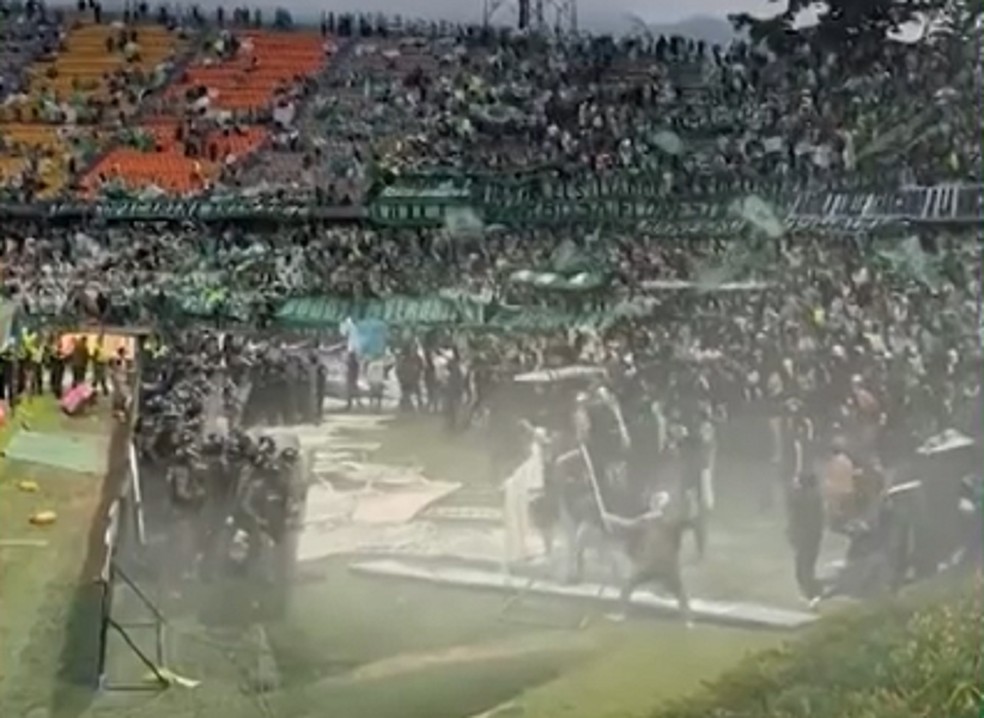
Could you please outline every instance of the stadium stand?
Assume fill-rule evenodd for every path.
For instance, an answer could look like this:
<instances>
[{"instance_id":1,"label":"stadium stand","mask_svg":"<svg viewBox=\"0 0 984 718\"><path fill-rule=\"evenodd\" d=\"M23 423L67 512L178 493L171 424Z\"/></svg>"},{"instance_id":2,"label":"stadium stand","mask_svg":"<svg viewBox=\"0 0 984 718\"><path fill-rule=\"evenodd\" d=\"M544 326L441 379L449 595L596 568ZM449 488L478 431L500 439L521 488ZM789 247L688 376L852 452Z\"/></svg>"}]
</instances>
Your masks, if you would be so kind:
<instances>
[{"instance_id":1,"label":"stadium stand","mask_svg":"<svg viewBox=\"0 0 984 718\"><path fill-rule=\"evenodd\" d=\"M57 195L67 187L78 169L94 156L109 133L91 126L117 122L123 125L136 113L146 91L162 84L182 49L183 39L163 26L146 24L125 26L120 23L104 24L77 22L63 37L56 55L45 52L45 39L52 35L47 30L34 40L35 50L17 56L37 58L23 74L23 80L9 97L0 115L0 184L27 188L30 194L42 197Z\"/></svg>"}]
</instances>

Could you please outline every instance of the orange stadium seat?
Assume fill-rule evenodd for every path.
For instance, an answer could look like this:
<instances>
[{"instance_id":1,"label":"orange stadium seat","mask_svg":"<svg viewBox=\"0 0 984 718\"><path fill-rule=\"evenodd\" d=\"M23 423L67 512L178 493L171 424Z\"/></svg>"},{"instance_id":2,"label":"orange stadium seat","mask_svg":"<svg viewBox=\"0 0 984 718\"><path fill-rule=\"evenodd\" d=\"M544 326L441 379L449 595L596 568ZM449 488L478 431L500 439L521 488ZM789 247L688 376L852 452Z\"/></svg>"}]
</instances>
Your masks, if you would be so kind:
<instances>
[{"instance_id":1,"label":"orange stadium seat","mask_svg":"<svg viewBox=\"0 0 984 718\"><path fill-rule=\"evenodd\" d=\"M253 50L243 50L238 57L220 64L200 64L188 68L182 81L171 89L170 96L179 96L192 87L205 86L216 94L212 104L220 109L247 110L270 106L280 88L288 86L299 76L309 76L317 72L324 63L323 41L319 35L299 33L276 33L257 31L242 35L243 42L249 41Z\"/></svg>"},{"instance_id":2,"label":"orange stadium seat","mask_svg":"<svg viewBox=\"0 0 984 718\"><path fill-rule=\"evenodd\" d=\"M161 120L141 128L152 135L161 151L145 152L129 148L120 148L112 151L90 170L82 182L83 190L91 194L95 192L101 178L118 180L128 187L133 189L156 185L170 193L185 194L200 190L204 181L214 180L221 172L221 162L212 162L203 157L185 157L183 145L175 139L178 123L173 120ZM267 133L264 127L250 127L238 132L214 131L207 136L203 144L207 156L209 147L215 146L220 160L230 155L240 158L258 149L266 139Z\"/></svg>"}]
</instances>

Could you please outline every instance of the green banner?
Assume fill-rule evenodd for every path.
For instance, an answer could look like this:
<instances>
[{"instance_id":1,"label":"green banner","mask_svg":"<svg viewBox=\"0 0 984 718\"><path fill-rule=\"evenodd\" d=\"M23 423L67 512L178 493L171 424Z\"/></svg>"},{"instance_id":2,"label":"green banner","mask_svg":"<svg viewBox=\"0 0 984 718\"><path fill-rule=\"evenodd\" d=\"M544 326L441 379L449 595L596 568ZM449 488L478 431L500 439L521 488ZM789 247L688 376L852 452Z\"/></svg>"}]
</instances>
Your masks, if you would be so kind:
<instances>
[{"instance_id":1,"label":"green banner","mask_svg":"<svg viewBox=\"0 0 984 718\"><path fill-rule=\"evenodd\" d=\"M322 297L301 297L290 299L281 306L276 315L277 322L284 326L299 328L336 328L345 319L359 320L377 319L393 326L409 326L438 325L447 326L480 325L485 322L486 305L466 298L453 299L439 296L417 297L392 296L385 298L353 299L326 296Z\"/></svg>"}]
</instances>

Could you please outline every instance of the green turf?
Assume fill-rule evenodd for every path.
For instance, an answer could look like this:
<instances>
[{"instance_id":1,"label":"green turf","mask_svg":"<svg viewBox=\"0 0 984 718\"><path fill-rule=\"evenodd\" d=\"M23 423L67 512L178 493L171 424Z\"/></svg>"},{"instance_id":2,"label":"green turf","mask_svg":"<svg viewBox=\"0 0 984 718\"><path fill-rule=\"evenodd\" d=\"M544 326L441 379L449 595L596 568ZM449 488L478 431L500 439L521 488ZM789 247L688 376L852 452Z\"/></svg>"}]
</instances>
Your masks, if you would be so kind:
<instances>
[{"instance_id":1,"label":"green turf","mask_svg":"<svg viewBox=\"0 0 984 718\"><path fill-rule=\"evenodd\" d=\"M0 518L20 521L21 532L36 532L24 522L25 504L32 496L13 491L7 476L14 465L39 480L59 514L59 522L47 531L49 538L66 537L38 561L17 553L20 590L10 593L0 586L0 632L10 614L18 665L6 683L0 677L0 716L72 718L235 718L256 716L266 718L465 718L514 699L523 715L558 718L642 716L661 702L688 692L735 662L746 650L775 643L775 635L703 627L687 632L675 623L642 621L617 626L582 606L527 598L507 609L503 596L351 575L342 559L304 566L293 590L287 620L266 625L270 645L283 679L282 688L260 698L244 690L257 660L257 648L242 639L242 630L206 628L200 621L230 620L250 613L250 588L233 583L188 587L181 599L163 599L169 619L169 668L203 683L193 690L174 688L159 694L116 694L96 696L67 681L60 667L77 567L83 547L69 542L71 523L82 520L98 491L85 492L77 478L59 482L33 465L8 462L0 488ZM446 441L437 420L398 424L376 437L384 446L372 461L421 466L429 476L466 482L465 502L488 493L494 501L494 485L484 471L486 454L478 433ZM111 676L141 681L147 674L117 638L112 638ZM46 408L30 420L43 432L65 425L66 420ZM133 636L146 650L151 647L151 632L137 629ZM171 587L159 586L149 590L166 598ZM515 654L500 655L501 646L519 646Z\"/></svg>"},{"instance_id":2,"label":"green turf","mask_svg":"<svg viewBox=\"0 0 984 718\"><path fill-rule=\"evenodd\" d=\"M5 457L0 463L0 540L47 541L44 547L0 548L0 716L25 716L49 704L60 681L72 681L63 664L63 651L70 638L71 624L80 590L79 576L86 554L89 528L100 499L101 476L87 475L34 463L21 462ZM26 430L54 433L60 431L95 433L108 431L109 422L104 411L79 419L64 417L51 397L27 401L0 433L0 446L5 448L16 433ZM52 510L58 515L54 525L36 528L29 523L30 516L40 510ZM40 490L34 494L23 491L17 486L24 481L36 482Z\"/></svg>"},{"instance_id":3,"label":"green turf","mask_svg":"<svg viewBox=\"0 0 984 718\"><path fill-rule=\"evenodd\" d=\"M531 599L508 607L501 596L354 576L340 559L307 568L308 578L294 588L288 621L269 627L270 642L284 681L283 690L264 698L275 716L314 718L323 707L335 718L467 717L521 694L519 701L527 716L641 716L660 701L681 696L735 663L747 650L776 645L776 635L736 630L701 627L688 631L674 622L641 621L628 626L612 624L602 616L581 606ZM89 715L159 717L265 715L263 705L240 690L255 659L255 650L205 632L195 622L175 621L172 633L174 671L206 682L192 691L174 689L150 703L141 698L125 707L98 704ZM482 651L485 646L534 640L540 648L528 654L429 664L425 656L455 649ZM400 668L377 678L357 679L360 671L397 657ZM131 661L129 679L144 673ZM235 610L232 595L225 602L228 613Z\"/></svg>"},{"instance_id":4,"label":"green turf","mask_svg":"<svg viewBox=\"0 0 984 718\"><path fill-rule=\"evenodd\" d=\"M6 450L6 458L10 460L41 464L57 469L101 476L105 474L107 460L108 442L90 433L19 431L12 438Z\"/></svg>"},{"instance_id":5,"label":"green turf","mask_svg":"<svg viewBox=\"0 0 984 718\"><path fill-rule=\"evenodd\" d=\"M690 630L676 624L647 623L609 628L606 642L593 659L550 682L527 692L515 701L523 716L541 718L645 718L651 714L655 706L688 695L733 666L751 651L775 647L781 639L775 634L699 626Z\"/></svg>"},{"instance_id":6,"label":"green turf","mask_svg":"<svg viewBox=\"0 0 984 718\"><path fill-rule=\"evenodd\" d=\"M555 652L543 651L528 655L447 666L424 668L414 673L354 684L333 686L301 695L296 711L287 714L305 718L319 718L324 715L322 706L330 706L332 717L344 718L468 718L502 702L532 683L548 680L569 665L572 658L568 651L559 650Z\"/></svg>"},{"instance_id":7,"label":"green turf","mask_svg":"<svg viewBox=\"0 0 984 718\"><path fill-rule=\"evenodd\" d=\"M677 697L734 664L748 649L776 645L775 635L714 628L685 629L674 623L646 621L624 626L611 624L602 616L573 605L531 600L507 608L502 598L481 593L351 576L341 561L320 565L321 575L296 587L287 623L269 627L271 645L284 681L283 690L264 698L275 716L314 718L329 707L332 718L465 718L522 694L519 700L527 716L642 716L660 700ZM150 703L142 698L124 706L102 703L94 707L91 716L139 715L143 718L264 715L262 703L240 690L255 659L254 650L205 633L193 623L176 622L172 632L176 672L206 681L194 691L173 689ZM426 659L450 649L482 652L487 646L533 641L535 649L508 657L495 656L433 664ZM360 678L362 670L371 673L381 660L383 676ZM389 665L392 657L401 657L395 669ZM131 663L131 678L141 674Z\"/></svg>"}]
</instances>

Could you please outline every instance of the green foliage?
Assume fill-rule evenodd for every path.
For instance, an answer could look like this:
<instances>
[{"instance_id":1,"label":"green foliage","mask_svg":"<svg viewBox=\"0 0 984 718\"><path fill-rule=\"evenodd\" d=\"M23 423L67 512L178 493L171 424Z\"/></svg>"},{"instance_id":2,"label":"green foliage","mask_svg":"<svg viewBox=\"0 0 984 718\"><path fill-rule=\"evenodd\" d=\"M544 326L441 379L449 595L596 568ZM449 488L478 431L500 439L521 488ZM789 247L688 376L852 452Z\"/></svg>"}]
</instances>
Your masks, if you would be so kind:
<instances>
[{"instance_id":1,"label":"green foliage","mask_svg":"<svg viewBox=\"0 0 984 718\"><path fill-rule=\"evenodd\" d=\"M750 659L697 696L657 711L652 718L932 718L980 718L982 707L981 676L981 581L979 576L968 585L944 595L922 596L875 606L826 620L797 642Z\"/></svg>"},{"instance_id":2,"label":"green foliage","mask_svg":"<svg viewBox=\"0 0 984 718\"><path fill-rule=\"evenodd\" d=\"M289 30L293 28L294 24L292 17L289 11L283 8L278 7L275 12L274 21L274 28L281 30Z\"/></svg>"},{"instance_id":3,"label":"green foliage","mask_svg":"<svg viewBox=\"0 0 984 718\"><path fill-rule=\"evenodd\" d=\"M859 43L873 50L892 32L924 13L935 13L943 7L945 0L822 0L816 26L808 29L796 28L797 15L817 4L812 0L771 0L774 4L786 6L783 11L770 18L757 18L747 13L732 15L730 19L737 29L747 29L753 42L765 42L773 50L780 53L788 52L800 42L807 40L820 42L833 49L850 47L856 51Z\"/></svg>"}]
</instances>

